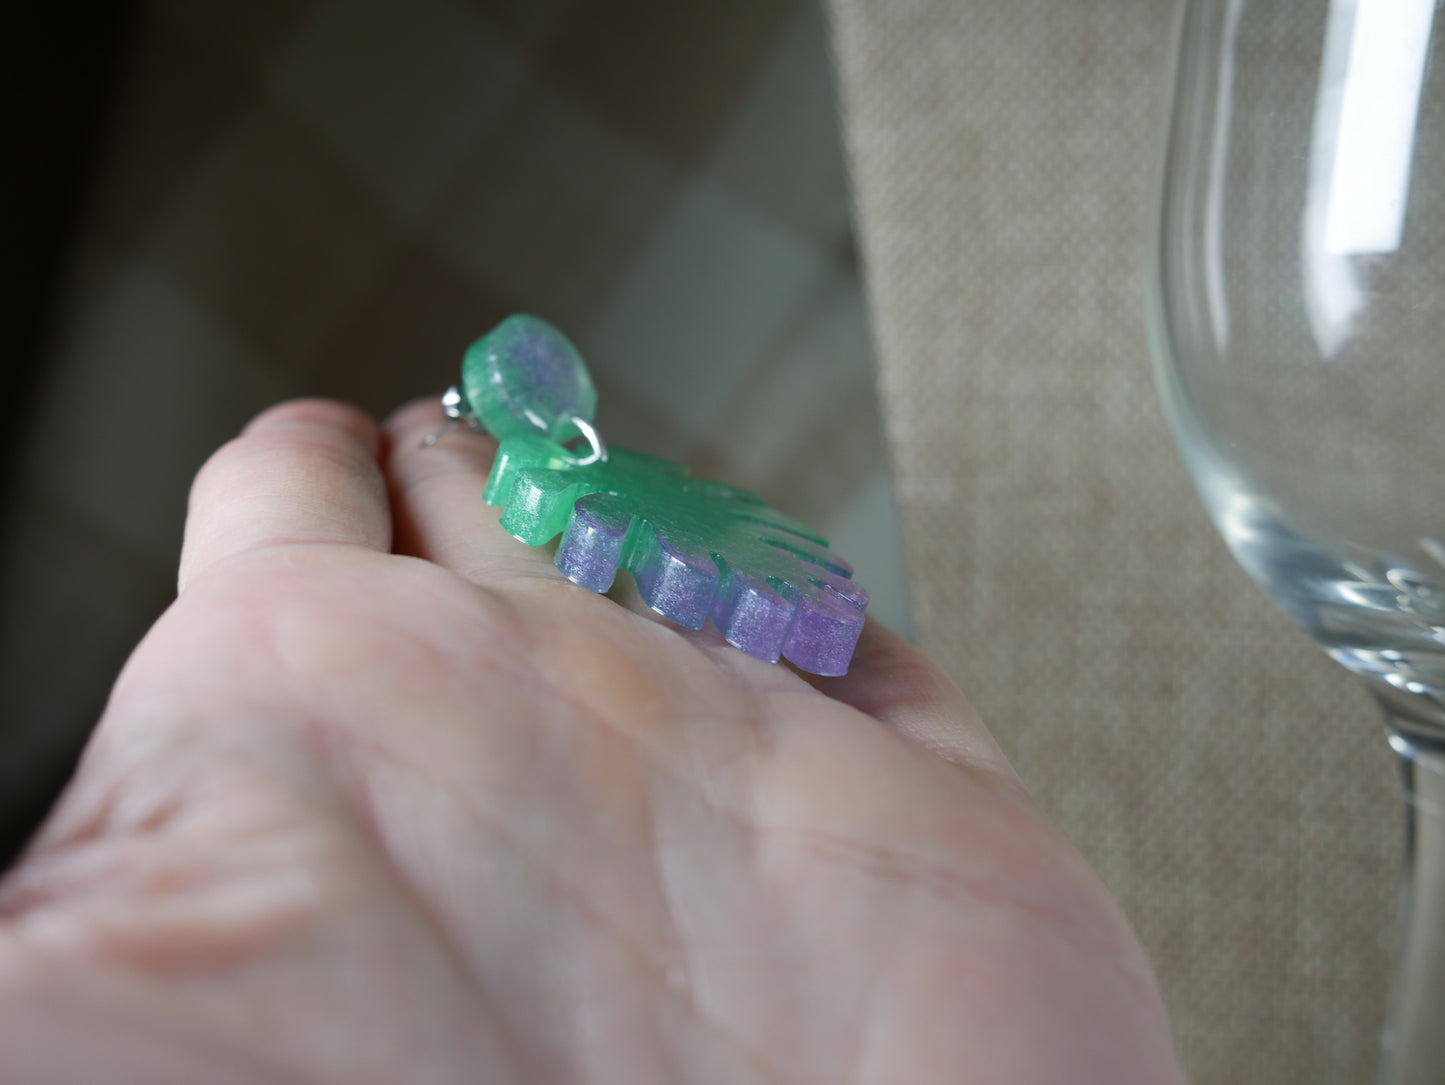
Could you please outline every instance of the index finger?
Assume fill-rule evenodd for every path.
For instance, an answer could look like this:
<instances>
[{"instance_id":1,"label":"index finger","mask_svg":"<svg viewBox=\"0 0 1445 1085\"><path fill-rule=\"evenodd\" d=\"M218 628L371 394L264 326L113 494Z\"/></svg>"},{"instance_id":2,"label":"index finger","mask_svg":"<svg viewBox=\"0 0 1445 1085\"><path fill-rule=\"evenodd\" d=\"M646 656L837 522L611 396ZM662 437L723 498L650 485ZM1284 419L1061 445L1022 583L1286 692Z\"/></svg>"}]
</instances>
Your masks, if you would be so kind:
<instances>
[{"instance_id":1,"label":"index finger","mask_svg":"<svg viewBox=\"0 0 1445 1085\"><path fill-rule=\"evenodd\" d=\"M210 568L238 554L280 545L327 543L358 546L385 552L391 547L391 517L385 484L377 460L382 440L376 423L357 408L327 400L296 400L273 407L255 418L240 435L215 452L201 469L191 489L178 582L182 591Z\"/></svg>"}]
</instances>

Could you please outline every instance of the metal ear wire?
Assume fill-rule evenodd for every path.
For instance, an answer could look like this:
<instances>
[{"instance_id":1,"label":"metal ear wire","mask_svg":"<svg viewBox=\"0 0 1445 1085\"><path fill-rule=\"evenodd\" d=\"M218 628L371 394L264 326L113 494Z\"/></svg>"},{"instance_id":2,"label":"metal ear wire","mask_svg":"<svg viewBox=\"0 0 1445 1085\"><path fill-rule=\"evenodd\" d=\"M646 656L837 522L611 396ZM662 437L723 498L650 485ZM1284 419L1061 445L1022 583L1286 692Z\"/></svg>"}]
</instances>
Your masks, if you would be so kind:
<instances>
[{"instance_id":1,"label":"metal ear wire","mask_svg":"<svg viewBox=\"0 0 1445 1085\"><path fill-rule=\"evenodd\" d=\"M465 407L464 400L460 389L456 386L451 386L441 396L441 407L448 420L441 428L429 435L420 442L419 447L428 448L434 445L461 422L465 422L473 430L480 431L481 427L474 413Z\"/></svg>"},{"instance_id":2,"label":"metal ear wire","mask_svg":"<svg viewBox=\"0 0 1445 1085\"><path fill-rule=\"evenodd\" d=\"M420 441L418 447L421 448L428 448L436 444L458 424L457 419L449 420L438 429Z\"/></svg>"}]
</instances>

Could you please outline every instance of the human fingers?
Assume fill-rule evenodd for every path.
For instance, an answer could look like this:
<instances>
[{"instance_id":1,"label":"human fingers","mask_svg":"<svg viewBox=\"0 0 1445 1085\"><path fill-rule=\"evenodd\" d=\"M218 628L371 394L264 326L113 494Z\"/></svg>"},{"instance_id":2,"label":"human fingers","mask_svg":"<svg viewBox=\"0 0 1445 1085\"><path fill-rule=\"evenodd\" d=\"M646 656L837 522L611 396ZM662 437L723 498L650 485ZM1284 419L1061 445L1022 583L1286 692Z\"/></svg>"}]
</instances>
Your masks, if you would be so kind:
<instances>
[{"instance_id":1,"label":"human fingers","mask_svg":"<svg viewBox=\"0 0 1445 1085\"><path fill-rule=\"evenodd\" d=\"M287 544L332 543L385 551L390 548L391 524L386 492L377 461L381 438L375 422L354 407L327 400L295 400L266 410L206 461L192 486L178 581L182 591L210 568L239 553Z\"/></svg>"},{"instance_id":2,"label":"human fingers","mask_svg":"<svg viewBox=\"0 0 1445 1085\"><path fill-rule=\"evenodd\" d=\"M395 549L399 553L420 557L450 569L475 583L492 586L521 577L560 578L545 550L526 546L509 536L498 524L499 510L484 504L483 495L498 444L491 437L467 431L453 434L425 448L422 443L444 420L435 400L413 402L398 409L383 424L388 446L384 466L395 517Z\"/></svg>"},{"instance_id":3,"label":"human fingers","mask_svg":"<svg viewBox=\"0 0 1445 1085\"><path fill-rule=\"evenodd\" d=\"M869 620L865 625L847 675L834 678L806 677L821 692L870 716L951 763L968 768L981 768L1014 782L1018 779L982 720L943 670L910 642L877 621Z\"/></svg>"}]
</instances>

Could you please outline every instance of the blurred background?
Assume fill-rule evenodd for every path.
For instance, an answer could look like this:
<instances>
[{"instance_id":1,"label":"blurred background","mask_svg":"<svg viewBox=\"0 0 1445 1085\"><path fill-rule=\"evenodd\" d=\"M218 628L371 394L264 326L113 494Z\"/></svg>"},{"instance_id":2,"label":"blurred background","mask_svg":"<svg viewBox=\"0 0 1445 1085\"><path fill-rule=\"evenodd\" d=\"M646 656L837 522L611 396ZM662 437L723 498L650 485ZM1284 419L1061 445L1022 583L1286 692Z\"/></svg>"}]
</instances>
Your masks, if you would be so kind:
<instances>
[{"instance_id":1,"label":"blurred background","mask_svg":"<svg viewBox=\"0 0 1445 1085\"><path fill-rule=\"evenodd\" d=\"M914 588L913 632L969 695L1035 796L1088 856L1130 916L1153 959L1192 1083L1358 1083L1373 1080L1396 925L1395 891L1402 840L1398 789L1378 710L1356 680L1325 656L1243 573L1209 522L1168 435L1152 379L1144 301L1160 187L1178 11L1176 0L831 0L833 36L885 419ZM1303 0L1275 7L1273 26L1243 25L1318 55L1325 7L1349 0ZM1247 4L1214 0L1237 17Z\"/></svg>"},{"instance_id":2,"label":"blurred background","mask_svg":"<svg viewBox=\"0 0 1445 1085\"><path fill-rule=\"evenodd\" d=\"M1039 801L1075 840L1118 897L1153 958L1194 1085L1363 1083L1374 1065L1392 942L1399 825L1393 769L1368 697L1249 583L1207 521L1166 431L1151 380L1142 296L1169 89L1175 0L826 0L565 0L154 0L77 19L72 8L28 11L37 26L1 34L10 161L4 173L9 365L0 706L0 840L18 842L63 779L125 653L171 595L186 484L203 457L268 402L306 392L345 396L378 412L451 384L464 346L507 312L529 309L562 325L590 358L601 390L600 425L611 440L686 460L825 528L874 594L873 613L913 635L966 690Z\"/></svg>"},{"instance_id":3,"label":"blurred background","mask_svg":"<svg viewBox=\"0 0 1445 1085\"><path fill-rule=\"evenodd\" d=\"M15 159L32 191L9 203L46 273L17 317L35 330L13 368L25 383L11 398L13 453L6 513L0 725L0 846L13 853L66 774L126 653L171 597L188 481L206 455L270 402L305 393L344 397L378 414L455 382L464 347L512 311L546 316L580 344L600 388L599 427L608 441L685 461L697 472L740 484L824 531L873 593L872 614L907 630L902 552L878 414L822 9L810 0L572 2L567 0L292 0L231 4L193 0L108 6L89 24L38 20L26 33L33 72L21 90L37 143Z\"/></svg>"}]
</instances>

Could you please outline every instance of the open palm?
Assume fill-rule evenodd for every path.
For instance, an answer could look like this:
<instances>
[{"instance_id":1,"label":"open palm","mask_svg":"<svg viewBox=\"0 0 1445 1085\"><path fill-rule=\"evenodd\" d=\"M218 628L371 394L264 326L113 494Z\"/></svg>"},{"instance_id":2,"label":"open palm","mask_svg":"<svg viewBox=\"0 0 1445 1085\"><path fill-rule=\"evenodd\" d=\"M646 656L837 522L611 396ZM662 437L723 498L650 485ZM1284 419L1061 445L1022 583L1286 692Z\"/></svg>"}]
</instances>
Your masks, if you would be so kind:
<instances>
[{"instance_id":1,"label":"open palm","mask_svg":"<svg viewBox=\"0 0 1445 1085\"><path fill-rule=\"evenodd\" d=\"M308 401L274 408L210 460L194 487L178 599L129 660L71 789L23 860L0 881L0 1082L392 1082L677 1083L1180 1082L1165 1019L1147 963L1122 916L1077 853L1038 812L961 696L917 650L870 622L847 678L812 680L660 621L630 599L595 596L563 581L545 555L509 539L479 498L494 445L470 434L418 451L436 408L404 409L381 432L355 410Z\"/></svg>"}]
</instances>

